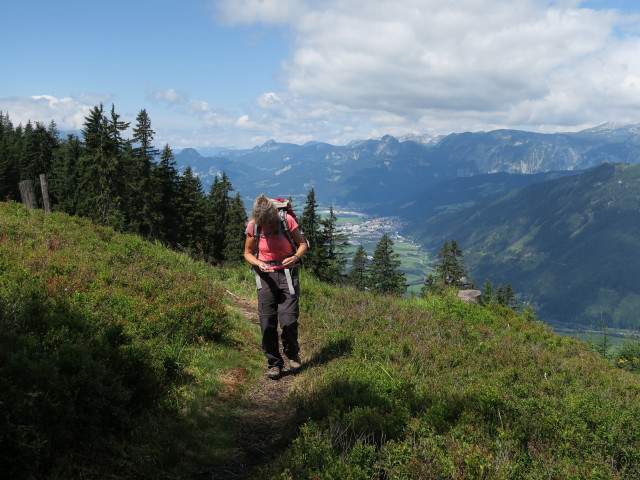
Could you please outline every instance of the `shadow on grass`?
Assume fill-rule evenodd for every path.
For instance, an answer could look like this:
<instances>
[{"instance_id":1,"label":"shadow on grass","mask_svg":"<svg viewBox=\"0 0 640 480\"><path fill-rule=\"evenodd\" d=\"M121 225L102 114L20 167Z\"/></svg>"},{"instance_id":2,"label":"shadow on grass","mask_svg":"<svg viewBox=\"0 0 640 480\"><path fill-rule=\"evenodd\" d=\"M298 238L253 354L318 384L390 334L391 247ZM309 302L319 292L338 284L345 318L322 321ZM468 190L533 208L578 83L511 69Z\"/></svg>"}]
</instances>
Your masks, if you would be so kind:
<instances>
[{"instance_id":1,"label":"shadow on grass","mask_svg":"<svg viewBox=\"0 0 640 480\"><path fill-rule=\"evenodd\" d=\"M348 356L350 355L353 349L353 338L351 335L341 334L340 336L331 339L316 352L312 356L303 367L309 367L326 364L337 358Z\"/></svg>"}]
</instances>

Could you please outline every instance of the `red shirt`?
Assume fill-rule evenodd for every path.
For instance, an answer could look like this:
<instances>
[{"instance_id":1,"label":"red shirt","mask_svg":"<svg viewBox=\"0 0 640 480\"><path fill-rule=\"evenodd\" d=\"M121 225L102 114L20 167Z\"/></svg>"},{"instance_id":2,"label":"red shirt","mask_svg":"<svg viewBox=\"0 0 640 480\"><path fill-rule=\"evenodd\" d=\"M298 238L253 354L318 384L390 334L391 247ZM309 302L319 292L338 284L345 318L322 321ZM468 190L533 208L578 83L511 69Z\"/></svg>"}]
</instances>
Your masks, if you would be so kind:
<instances>
[{"instance_id":1,"label":"red shirt","mask_svg":"<svg viewBox=\"0 0 640 480\"><path fill-rule=\"evenodd\" d=\"M264 227L260 229L258 241L258 260L266 262L281 261L295 253L294 248L288 240L284 231L279 232L277 226L274 228L268 228ZM289 231L292 232L299 227L297 221L291 216L287 214L286 219ZM254 236L254 225L251 220L247 226L245 233L250 236Z\"/></svg>"}]
</instances>

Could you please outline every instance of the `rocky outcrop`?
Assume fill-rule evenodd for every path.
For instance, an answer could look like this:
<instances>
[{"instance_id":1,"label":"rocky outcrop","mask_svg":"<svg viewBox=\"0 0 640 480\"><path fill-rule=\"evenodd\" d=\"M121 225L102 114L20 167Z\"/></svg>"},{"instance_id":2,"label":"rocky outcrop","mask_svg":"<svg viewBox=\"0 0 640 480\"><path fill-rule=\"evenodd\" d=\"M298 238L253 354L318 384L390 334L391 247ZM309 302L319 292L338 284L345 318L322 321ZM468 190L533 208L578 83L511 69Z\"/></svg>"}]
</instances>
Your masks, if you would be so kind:
<instances>
[{"instance_id":1,"label":"rocky outcrop","mask_svg":"<svg viewBox=\"0 0 640 480\"><path fill-rule=\"evenodd\" d=\"M482 291L473 289L469 289L467 290L462 290L458 291L457 297L464 301L468 303L472 303L481 304L481 299Z\"/></svg>"}]
</instances>

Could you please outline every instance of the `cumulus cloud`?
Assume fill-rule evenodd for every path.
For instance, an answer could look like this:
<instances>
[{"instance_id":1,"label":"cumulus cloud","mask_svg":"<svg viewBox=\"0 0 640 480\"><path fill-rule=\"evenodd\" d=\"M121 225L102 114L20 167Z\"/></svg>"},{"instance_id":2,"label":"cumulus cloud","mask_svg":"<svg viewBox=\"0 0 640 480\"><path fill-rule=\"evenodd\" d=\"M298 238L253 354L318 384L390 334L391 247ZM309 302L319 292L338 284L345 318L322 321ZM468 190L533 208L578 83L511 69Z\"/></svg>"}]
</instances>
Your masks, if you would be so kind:
<instances>
[{"instance_id":1,"label":"cumulus cloud","mask_svg":"<svg viewBox=\"0 0 640 480\"><path fill-rule=\"evenodd\" d=\"M213 5L218 17L222 22L230 25L239 24L264 23L269 24L284 25L295 20L309 8L308 2L301 0L241 0L239 1L230 1L214 2Z\"/></svg>"},{"instance_id":2,"label":"cumulus cloud","mask_svg":"<svg viewBox=\"0 0 640 480\"><path fill-rule=\"evenodd\" d=\"M188 116L198 118L207 126L227 126L235 124L236 120L231 114L221 109L215 108L205 100L193 99L185 92L178 92L173 88L163 89L153 86L149 86L146 91L147 98L155 102L165 104L180 113Z\"/></svg>"},{"instance_id":3,"label":"cumulus cloud","mask_svg":"<svg viewBox=\"0 0 640 480\"><path fill-rule=\"evenodd\" d=\"M173 88L171 88L164 90L153 85L149 85L146 90L146 97L152 100L157 101L163 101L171 105L182 105L188 103L188 94L183 92L179 92Z\"/></svg>"},{"instance_id":4,"label":"cumulus cloud","mask_svg":"<svg viewBox=\"0 0 640 480\"><path fill-rule=\"evenodd\" d=\"M495 127L507 127L554 131L615 120L636 122L640 100L640 64L639 17L614 10L583 8L579 0L459 0L451 3L438 0L326 0L322 1L220 0L216 2L218 15L229 25L257 23L286 26L292 39L291 54L282 67L282 92L268 92L256 99L255 105L269 120L278 119L271 127L287 130L286 121L295 124L300 135L321 128L325 135L355 135L346 126L354 126L358 129L444 132Z\"/></svg>"},{"instance_id":5,"label":"cumulus cloud","mask_svg":"<svg viewBox=\"0 0 640 480\"><path fill-rule=\"evenodd\" d=\"M78 97L67 97L59 98L49 95L36 95L28 97L0 97L0 110L7 114L14 125L25 124L30 121L47 124L54 120L59 130L80 130L89 111L97 104L108 102L110 97L106 95L85 95Z\"/></svg>"}]
</instances>

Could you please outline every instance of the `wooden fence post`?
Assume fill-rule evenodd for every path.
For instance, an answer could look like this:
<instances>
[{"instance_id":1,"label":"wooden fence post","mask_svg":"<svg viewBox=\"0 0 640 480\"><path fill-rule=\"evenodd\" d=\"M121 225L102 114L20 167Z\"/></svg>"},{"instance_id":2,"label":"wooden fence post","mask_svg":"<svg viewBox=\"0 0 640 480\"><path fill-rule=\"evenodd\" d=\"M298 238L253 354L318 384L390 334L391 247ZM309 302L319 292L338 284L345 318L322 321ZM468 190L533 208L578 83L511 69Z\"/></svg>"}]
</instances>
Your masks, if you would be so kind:
<instances>
[{"instance_id":1,"label":"wooden fence post","mask_svg":"<svg viewBox=\"0 0 640 480\"><path fill-rule=\"evenodd\" d=\"M35 194L34 186L32 180L24 180L19 183L19 187L21 195L22 202L30 209L37 209L37 204Z\"/></svg>"},{"instance_id":2,"label":"wooden fence post","mask_svg":"<svg viewBox=\"0 0 640 480\"><path fill-rule=\"evenodd\" d=\"M48 188L45 176L45 174L40 174L39 178L40 178L41 187L42 191L43 203L45 213L51 213L50 203L49 199Z\"/></svg>"}]
</instances>

